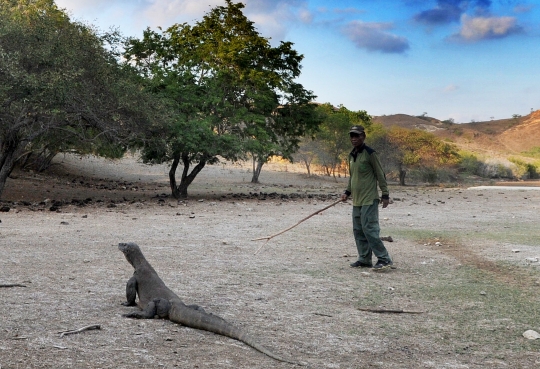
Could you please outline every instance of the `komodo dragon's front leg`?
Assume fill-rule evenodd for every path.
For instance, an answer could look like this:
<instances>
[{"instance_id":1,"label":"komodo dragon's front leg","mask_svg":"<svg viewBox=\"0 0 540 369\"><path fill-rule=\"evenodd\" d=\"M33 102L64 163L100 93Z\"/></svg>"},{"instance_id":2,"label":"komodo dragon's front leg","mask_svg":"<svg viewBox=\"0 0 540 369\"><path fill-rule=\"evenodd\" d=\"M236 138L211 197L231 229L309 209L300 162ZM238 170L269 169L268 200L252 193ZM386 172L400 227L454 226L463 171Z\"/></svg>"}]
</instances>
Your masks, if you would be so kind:
<instances>
[{"instance_id":1,"label":"komodo dragon's front leg","mask_svg":"<svg viewBox=\"0 0 540 369\"><path fill-rule=\"evenodd\" d=\"M137 280L135 276L132 276L128 281L126 285L126 297L127 301L123 303L122 304L122 305L127 306L136 306L137 284Z\"/></svg>"}]
</instances>

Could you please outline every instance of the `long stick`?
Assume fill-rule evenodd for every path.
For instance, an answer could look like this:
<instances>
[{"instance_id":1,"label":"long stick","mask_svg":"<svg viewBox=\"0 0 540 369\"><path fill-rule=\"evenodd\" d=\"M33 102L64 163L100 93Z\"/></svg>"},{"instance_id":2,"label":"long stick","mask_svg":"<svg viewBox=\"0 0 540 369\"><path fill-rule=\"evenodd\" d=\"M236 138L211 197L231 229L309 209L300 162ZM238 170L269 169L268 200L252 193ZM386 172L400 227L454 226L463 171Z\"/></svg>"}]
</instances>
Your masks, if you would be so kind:
<instances>
[{"instance_id":1,"label":"long stick","mask_svg":"<svg viewBox=\"0 0 540 369\"><path fill-rule=\"evenodd\" d=\"M256 254L260 251L265 244L271 239L279 235L288 231L297 226L303 222L314 216L330 208L343 201L340 199L327 206L326 207L315 212L301 220L292 226L288 228L270 236L263 237L254 239L252 241L266 240L266 242L254 253Z\"/></svg>"},{"instance_id":2,"label":"long stick","mask_svg":"<svg viewBox=\"0 0 540 369\"><path fill-rule=\"evenodd\" d=\"M398 314L402 313L409 314L420 314L425 313L422 311L410 311L398 309L399 310L387 309L380 309L362 308L358 308L358 310L376 313L394 313Z\"/></svg>"},{"instance_id":3,"label":"long stick","mask_svg":"<svg viewBox=\"0 0 540 369\"><path fill-rule=\"evenodd\" d=\"M0 288L4 288L21 287L26 287L25 285L19 284L0 284Z\"/></svg>"},{"instance_id":4,"label":"long stick","mask_svg":"<svg viewBox=\"0 0 540 369\"><path fill-rule=\"evenodd\" d=\"M60 337L61 337L72 334L76 334L84 331L91 330L97 330L101 329L101 326L99 325L88 325L90 326L83 327L78 329L65 331L57 332L60 333Z\"/></svg>"}]
</instances>

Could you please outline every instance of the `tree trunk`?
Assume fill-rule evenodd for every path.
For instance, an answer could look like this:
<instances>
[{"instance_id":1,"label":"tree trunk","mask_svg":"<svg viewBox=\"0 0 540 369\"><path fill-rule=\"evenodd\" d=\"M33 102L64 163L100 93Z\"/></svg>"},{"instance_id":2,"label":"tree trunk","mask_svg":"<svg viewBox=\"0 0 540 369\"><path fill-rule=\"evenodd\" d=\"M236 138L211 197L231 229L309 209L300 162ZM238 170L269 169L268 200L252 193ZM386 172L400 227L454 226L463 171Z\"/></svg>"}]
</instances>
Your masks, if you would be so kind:
<instances>
[{"instance_id":1,"label":"tree trunk","mask_svg":"<svg viewBox=\"0 0 540 369\"><path fill-rule=\"evenodd\" d=\"M184 199L188 197L188 190L187 192L189 186L204 167L206 163L206 160L201 160L193 169L189 174L190 162L188 155L184 154L181 157L184 167L182 173L180 184L177 186L176 184L175 175L180 159L180 155L174 155L173 162L169 174L170 185L172 192L172 196L177 199Z\"/></svg>"},{"instance_id":2,"label":"tree trunk","mask_svg":"<svg viewBox=\"0 0 540 369\"><path fill-rule=\"evenodd\" d=\"M307 172L308 177L312 176L311 175L310 168L310 162L307 161L309 160L304 160L304 162Z\"/></svg>"},{"instance_id":3,"label":"tree trunk","mask_svg":"<svg viewBox=\"0 0 540 369\"><path fill-rule=\"evenodd\" d=\"M171 192L173 197L175 198L179 198L180 196L178 189L176 185L176 181L175 174L179 163L180 157L179 153L177 156L175 153L173 160L169 173L169 177Z\"/></svg>"},{"instance_id":4,"label":"tree trunk","mask_svg":"<svg viewBox=\"0 0 540 369\"><path fill-rule=\"evenodd\" d=\"M407 171L401 166L399 168L399 181L401 186L405 186L405 179Z\"/></svg>"},{"instance_id":5,"label":"tree trunk","mask_svg":"<svg viewBox=\"0 0 540 369\"><path fill-rule=\"evenodd\" d=\"M253 162L253 175L251 181L251 183L259 183L259 178L264 162L261 160L256 160L254 157ZM256 161L256 166L255 164Z\"/></svg>"},{"instance_id":6,"label":"tree trunk","mask_svg":"<svg viewBox=\"0 0 540 369\"><path fill-rule=\"evenodd\" d=\"M6 183L9 176L14 168L17 156L18 149L18 144L14 142L10 143L8 142L4 142L5 147L0 147L1 151L0 152L0 199L3 192Z\"/></svg>"}]
</instances>

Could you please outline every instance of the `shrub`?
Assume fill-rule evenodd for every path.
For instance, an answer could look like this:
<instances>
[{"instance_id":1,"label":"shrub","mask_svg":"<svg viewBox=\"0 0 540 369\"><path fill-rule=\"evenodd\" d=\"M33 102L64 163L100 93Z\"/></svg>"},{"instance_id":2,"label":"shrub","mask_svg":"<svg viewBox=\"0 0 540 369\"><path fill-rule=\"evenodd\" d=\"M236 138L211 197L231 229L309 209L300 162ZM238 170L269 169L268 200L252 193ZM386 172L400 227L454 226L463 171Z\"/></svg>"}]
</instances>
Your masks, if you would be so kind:
<instances>
[{"instance_id":1,"label":"shrub","mask_svg":"<svg viewBox=\"0 0 540 369\"><path fill-rule=\"evenodd\" d=\"M534 179L539 178L539 171L536 165L532 163L529 163L517 158L509 158L509 161L515 165L514 175L519 178L524 179Z\"/></svg>"},{"instance_id":2,"label":"shrub","mask_svg":"<svg viewBox=\"0 0 540 369\"><path fill-rule=\"evenodd\" d=\"M465 152L460 152L460 161L458 164L459 171L475 175L480 175L484 165L474 154Z\"/></svg>"}]
</instances>

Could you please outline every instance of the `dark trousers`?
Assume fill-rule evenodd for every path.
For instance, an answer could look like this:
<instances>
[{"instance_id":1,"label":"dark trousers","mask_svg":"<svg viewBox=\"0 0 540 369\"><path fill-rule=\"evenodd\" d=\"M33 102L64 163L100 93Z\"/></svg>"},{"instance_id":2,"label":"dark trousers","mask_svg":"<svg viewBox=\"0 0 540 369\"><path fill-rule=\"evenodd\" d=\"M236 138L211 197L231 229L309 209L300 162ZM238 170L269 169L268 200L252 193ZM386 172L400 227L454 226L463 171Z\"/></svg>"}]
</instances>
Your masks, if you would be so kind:
<instances>
[{"instance_id":1,"label":"dark trousers","mask_svg":"<svg viewBox=\"0 0 540 369\"><path fill-rule=\"evenodd\" d=\"M390 256L382 241L380 239L380 231L378 209L379 201L375 199L372 205L364 206L353 206L352 218L353 222L353 232L358 252L358 261L365 264L372 264L372 254L375 254L379 261L390 262L391 260Z\"/></svg>"}]
</instances>

